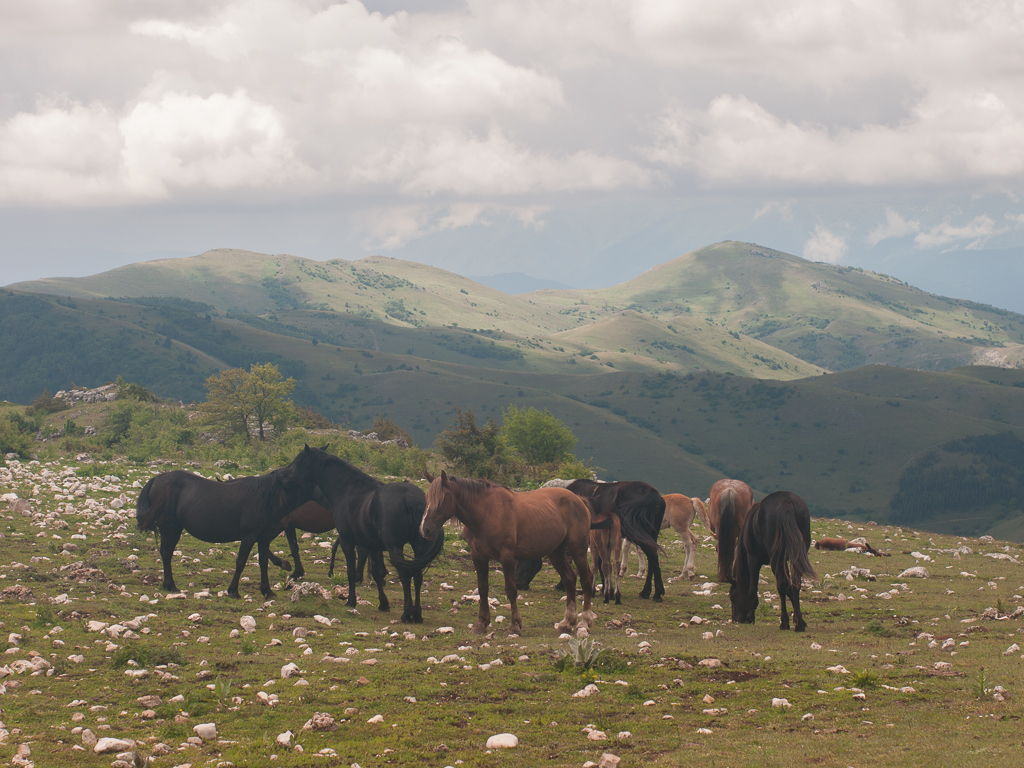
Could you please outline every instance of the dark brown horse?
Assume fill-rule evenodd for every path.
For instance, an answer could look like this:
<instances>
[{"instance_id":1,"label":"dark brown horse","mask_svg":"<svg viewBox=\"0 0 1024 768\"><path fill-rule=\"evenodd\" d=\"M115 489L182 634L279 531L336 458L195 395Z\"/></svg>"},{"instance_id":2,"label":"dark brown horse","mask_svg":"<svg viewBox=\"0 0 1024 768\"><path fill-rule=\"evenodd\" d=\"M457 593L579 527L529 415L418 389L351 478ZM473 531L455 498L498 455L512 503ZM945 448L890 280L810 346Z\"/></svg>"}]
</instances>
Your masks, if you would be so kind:
<instances>
[{"instance_id":1,"label":"dark brown horse","mask_svg":"<svg viewBox=\"0 0 1024 768\"><path fill-rule=\"evenodd\" d=\"M510 635L522 635L522 620L517 603L518 592L514 576L516 559L536 559L547 556L566 586L567 599L564 619L555 625L556 630L571 631L579 619L581 629L589 630L595 617L591 609L594 582L587 558L591 513L586 504L574 494L562 488L545 488L519 494L489 481L451 477L442 471L441 476L434 479L427 492L427 502L420 528L423 537L431 538L439 535L445 521L455 516L462 524L477 575L479 600L478 621L471 627L474 633L483 634L490 623L489 588L489 561L495 560L501 563L512 616ZM576 601L576 578L570 560L579 572L583 599L583 612L577 618Z\"/></svg>"},{"instance_id":2,"label":"dark brown horse","mask_svg":"<svg viewBox=\"0 0 1024 768\"><path fill-rule=\"evenodd\" d=\"M615 514L620 520L622 536L640 547L648 560L648 569L644 586L639 595L643 599L650 598L653 579L654 602L661 602L665 591L660 567L658 537L663 522L666 505L665 500L657 490L644 481L600 482L578 479L568 485L567 489L589 501L593 506L597 520L608 514Z\"/></svg>"},{"instance_id":3,"label":"dark brown horse","mask_svg":"<svg viewBox=\"0 0 1024 768\"><path fill-rule=\"evenodd\" d=\"M348 606L356 606L357 561L356 554L357 547L364 547L370 554L370 573L377 585L380 611L388 611L391 605L384 591L385 566L382 552L387 551L392 564L397 570L403 589L404 606L401 618L403 622L422 623L421 594L423 571L439 554L443 546L443 539L428 541L419 534L419 527L426 501L423 491L410 482L385 483L363 472L348 462L321 449L307 447L298 457L303 470L309 473L328 501L346 559L349 587ZM413 557L408 559L403 552L406 544L412 545Z\"/></svg>"},{"instance_id":4,"label":"dark brown horse","mask_svg":"<svg viewBox=\"0 0 1024 768\"><path fill-rule=\"evenodd\" d=\"M163 587L170 592L179 592L172 577L171 558L184 530L201 541L215 543L240 541L234 575L227 591L230 596L237 598L240 578L253 546L257 545L261 576L260 591L267 597L272 596L267 569L270 541L280 533L279 522L292 511L312 498L314 486L312 479L297 465L301 453L290 465L264 475L223 483L207 479L183 470L162 473L150 479L140 493L136 506L138 530L143 531L159 531L160 552L163 563Z\"/></svg>"},{"instance_id":5,"label":"dark brown horse","mask_svg":"<svg viewBox=\"0 0 1024 768\"><path fill-rule=\"evenodd\" d=\"M769 495L750 509L737 542L734 572L730 592L733 621L739 623L754 623L758 597L759 572L762 566L768 564L775 576L781 603L781 631L790 629L786 600L788 596L793 605L795 632L806 631L806 624L800 611L799 596L802 579L818 580L807 556L811 543L809 510L804 500L792 492L780 491Z\"/></svg>"},{"instance_id":6,"label":"dark brown horse","mask_svg":"<svg viewBox=\"0 0 1024 768\"><path fill-rule=\"evenodd\" d=\"M742 529L747 514L753 504L753 492L745 482L733 479L723 479L716 482L711 488L708 515L708 522L713 534L717 535L718 557L718 582L731 582L735 552L736 539Z\"/></svg>"}]
</instances>

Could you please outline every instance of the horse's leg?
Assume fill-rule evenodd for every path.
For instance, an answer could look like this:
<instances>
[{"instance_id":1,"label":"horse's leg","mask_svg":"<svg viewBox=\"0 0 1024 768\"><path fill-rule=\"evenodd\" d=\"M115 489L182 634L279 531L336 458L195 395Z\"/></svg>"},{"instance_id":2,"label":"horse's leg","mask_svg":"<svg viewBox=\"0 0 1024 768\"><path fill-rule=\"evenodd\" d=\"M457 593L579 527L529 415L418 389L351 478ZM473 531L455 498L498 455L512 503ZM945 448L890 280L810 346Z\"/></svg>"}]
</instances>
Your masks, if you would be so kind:
<instances>
[{"instance_id":1,"label":"horse's leg","mask_svg":"<svg viewBox=\"0 0 1024 768\"><path fill-rule=\"evenodd\" d=\"M180 592L173 579L172 570L172 559L174 551L180 539L183 530L180 526L164 525L159 527L160 535L160 544L159 548L163 566L163 588L172 594Z\"/></svg>"},{"instance_id":2,"label":"horse's leg","mask_svg":"<svg viewBox=\"0 0 1024 768\"><path fill-rule=\"evenodd\" d=\"M304 576L304 569L300 560L299 550L295 526L290 524L285 530L285 533L294 563L294 570L290 569L287 562L282 563L275 561L275 565L282 567L286 570L292 570L290 578L294 580L298 580ZM274 559L273 552L271 560Z\"/></svg>"},{"instance_id":3,"label":"horse's leg","mask_svg":"<svg viewBox=\"0 0 1024 768\"><path fill-rule=\"evenodd\" d=\"M804 632L807 626L800 609L800 602L799 598L801 585L799 583L789 585L788 593L793 606L794 627L794 631L799 632Z\"/></svg>"},{"instance_id":4,"label":"horse's leg","mask_svg":"<svg viewBox=\"0 0 1024 768\"><path fill-rule=\"evenodd\" d=\"M552 565L559 574L566 587L566 606L563 620L555 624L554 628L561 632L571 632L578 619L576 600L576 574L570 565L565 543L552 552L549 559ZM584 555L582 561L583 565L580 569L580 578L585 593L593 594L594 575L590 570L589 563ZM581 562L577 559L577 568Z\"/></svg>"},{"instance_id":5,"label":"horse's leg","mask_svg":"<svg viewBox=\"0 0 1024 768\"><path fill-rule=\"evenodd\" d=\"M620 577L625 576L628 569L628 562L631 544L628 540L622 539L620 543L620 558L619 575Z\"/></svg>"},{"instance_id":6,"label":"horse's leg","mask_svg":"<svg viewBox=\"0 0 1024 768\"><path fill-rule=\"evenodd\" d=\"M787 595L789 591L789 583L785 573L784 562L777 568L772 567L773 572L776 578L776 587L780 598L781 610L781 617L780 630L789 630L789 617L787 607Z\"/></svg>"},{"instance_id":7,"label":"horse's leg","mask_svg":"<svg viewBox=\"0 0 1024 768\"><path fill-rule=\"evenodd\" d=\"M662 597L665 593L660 566L659 554L656 546L651 548L650 552L645 552L647 557L648 571L644 587L639 595L642 599L646 599L651 596L651 588L653 579L654 590L654 594L653 598L654 602L662 602Z\"/></svg>"},{"instance_id":8,"label":"horse's leg","mask_svg":"<svg viewBox=\"0 0 1024 768\"><path fill-rule=\"evenodd\" d=\"M615 604L620 606L621 602L620 580L621 578L621 569L619 559L619 554L622 548L621 545L624 540L621 535L621 530L617 525L611 533L612 543L611 545L615 560L612 572L614 583L614 590Z\"/></svg>"},{"instance_id":9,"label":"horse's leg","mask_svg":"<svg viewBox=\"0 0 1024 768\"><path fill-rule=\"evenodd\" d=\"M333 577L334 567L335 566L336 554L340 544L340 536L337 536L332 546L331 556L328 574L329 578Z\"/></svg>"},{"instance_id":10,"label":"horse's leg","mask_svg":"<svg viewBox=\"0 0 1024 768\"><path fill-rule=\"evenodd\" d=\"M696 536L687 528L682 534L683 543L686 556L685 563L681 576L692 580L696 574L696 569L695 565L697 552L698 540Z\"/></svg>"},{"instance_id":11,"label":"horse's leg","mask_svg":"<svg viewBox=\"0 0 1024 768\"><path fill-rule=\"evenodd\" d=\"M256 538L251 536L246 536L241 539L238 553L236 560L236 568L231 582L228 589L228 596L235 598L241 598L238 589L241 574L247 562L252 549L256 542Z\"/></svg>"},{"instance_id":12,"label":"horse's leg","mask_svg":"<svg viewBox=\"0 0 1024 768\"><path fill-rule=\"evenodd\" d=\"M274 596L275 593L270 589L268 570L268 562L270 558L270 539L265 536L258 539L257 546L258 562L261 576L260 587L262 594L268 599Z\"/></svg>"},{"instance_id":13,"label":"horse's leg","mask_svg":"<svg viewBox=\"0 0 1024 768\"><path fill-rule=\"evenodd\" d=\"M421 593L423 578L422 570L418 570L413 577L413 584L415 592L415 600L412 615L412 621L415 623L423 623L421 604Z\"/></svg>"},{"instance_id":14,"label":"horse's leg","mask_svg":"<svg viewBox=\"0 0 1024 768\"><path fill-rule=\"evenodd\" d=\"M507 635L514 635L518 636L522 634L522 620L518 605L518 589L515 577L515 571L516 563L514 554L510 551L502 561L502 567L505 583L505 591L510 605L511 615L511 624Z\"/></svg>"},{"instance_id":15,"label":"horse's leg","mask_svg":"<svg viewBox=\"0 0 1024 768\"><path fill-rule=\"evenodd\" d=\"M384 590L385 579L387 572L384 565L382 552L372 552L368 554L370 565L370 572L376 583L378 589L379 605L379 611L387 613L390 609L390 604Z\"/></svg>"},{"instance_id":16,"label":"horse's leg","mask_svg":"<svg viewBox=\"0 0 1024 768\"><path fill-rule=\"evenodd\" d=\"M356 607L357 601L355 588L356 582L356 554L354 545L338 536L346 559L346 563L348 583L348 592L347 607Z\"/></svg>"},{"instance_id":17,"label":"horse's leg","mask_svg":"<svg viewBox=\"0 0 1024 768\"><path fill-rule=\"evenodd\" d=\"M476 572L478 584L479 605L477 622L471 628L471 632L475 634L484 634L490 623L490 611L488 599L489 582L488 559L484 558L480 559L474 558L474 565ZM509 571L505 569L507 579ZM514 564L511 572L514 574Z\"/></svg>"},{"instance_id":18,"label":"horse's leg","mask_svg":"<svg viewBox=\"0 0 1024 768\"><path fill-rule=\"evenodd\" d=\"M637 578L646 578L648 571L648 563L646 557L638 545L634 544L633 548L637 557L638 565Z\"/></svg>"},{"instance_id":19,"label":"horse's leg","mask_svg":"<svg viewBox=\"0 0 1024 768\"><path fill-rule=\"evenodd\" d=\"M364 576L365 565L370 555L370 551L362 547L356 546L356 554L357 558L355 584L362 584Z\"/></svg>"}]
</instances>

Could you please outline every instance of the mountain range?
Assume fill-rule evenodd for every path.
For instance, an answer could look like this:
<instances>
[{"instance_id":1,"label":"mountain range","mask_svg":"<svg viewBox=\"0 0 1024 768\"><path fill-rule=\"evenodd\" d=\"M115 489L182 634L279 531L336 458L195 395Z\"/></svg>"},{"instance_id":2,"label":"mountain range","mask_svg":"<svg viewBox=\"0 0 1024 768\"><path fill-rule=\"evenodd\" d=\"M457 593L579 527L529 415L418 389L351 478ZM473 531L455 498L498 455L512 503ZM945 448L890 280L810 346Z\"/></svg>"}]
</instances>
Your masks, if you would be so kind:
<instances>
[{"instance_id":1,"label":"mountain range","mask_svg":"<svg viewBox=\"0 0 1024 768\"><path fill-rule=\"evenodd\" d=\"M580 440L577 455L603 468L606 478L644 478L663 491L701 495L722 474L741 477L763 492L785 487L803 494L815 513L898 520L910 481L948 482L971 469L1004 477L987 442L961 451L943 448L958 440L1008 434L1024 425L1024 316L994 307L930 294L884 274L812 262L756 244L728 241L693 251L609 289L545 289L513 295L437 268L384 257L324 261L223 249L192 257L139 263L85 278L53 278L10 285L0 297L0 396L25 403L40 392L126 377L173 399L204 400L204 378L226 367L273 361L298 381L295 398L341 423L364 429L381 412L407 428L419 443L429 445L459 407L498 420L508 403L546 408L572 427ZM928 519L942 530L1024 537L1024 518L1014 505L1012 489L970 501L969 508L935 508ZM920 460L938 451L936 461L921 467Z\"/></svg>"}]
</instances>

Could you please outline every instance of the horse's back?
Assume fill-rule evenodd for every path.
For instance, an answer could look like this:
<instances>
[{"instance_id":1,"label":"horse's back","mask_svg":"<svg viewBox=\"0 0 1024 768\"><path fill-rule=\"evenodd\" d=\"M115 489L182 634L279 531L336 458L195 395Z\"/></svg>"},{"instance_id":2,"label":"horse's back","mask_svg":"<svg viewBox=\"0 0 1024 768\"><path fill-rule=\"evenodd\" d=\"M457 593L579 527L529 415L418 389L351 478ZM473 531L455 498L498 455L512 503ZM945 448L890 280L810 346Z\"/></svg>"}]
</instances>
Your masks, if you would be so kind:
<instances>
[{"instance_id":1,"label":"horse's back","mask_svg":"<svg viewBox=\"0 0 1024 768\"><path fill-rule=\"evenodd\" d=\"M574 493L564 488L550 487L519 493L513 493L511 497L506 497L505 511L511 516L516 534L516 558L521 559L533 559L545 556L567 539L573 539L578 546L582 541L584 548L589 540L591 512L586 503Z\"/></svg>"},{"instance_id":2,"label":"horse's back","mask_svg":"<svg viewBox=\"0 0 1024 768\"><path fill-rule=\"evenodd\" d=\"M664 494L664 498L666 505L662 529L670 526L678 532L689 529L696 514L692 499L682 494Z\"/></svg>"}]
</instances>

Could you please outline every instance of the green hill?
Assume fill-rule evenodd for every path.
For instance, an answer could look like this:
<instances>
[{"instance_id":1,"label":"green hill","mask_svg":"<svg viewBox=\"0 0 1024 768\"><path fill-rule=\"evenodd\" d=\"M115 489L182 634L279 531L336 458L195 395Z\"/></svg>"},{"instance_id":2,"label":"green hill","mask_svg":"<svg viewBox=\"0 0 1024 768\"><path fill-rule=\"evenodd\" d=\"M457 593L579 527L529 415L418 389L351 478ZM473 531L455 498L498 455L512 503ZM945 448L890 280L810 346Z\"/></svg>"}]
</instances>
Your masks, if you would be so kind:
<instances>
[{"instance_id":1,"label":"green hill","mask_svg":"<svg viewBox=\"0 0 1024 768\"><path fill-rule=\"evenodd\" d=\"M762 493L785 487L802 493L816 514L898 521L900 488L925 482L936 499L954 474L987 453L945 450L952 441L1024 431L1024 371L969 363L1020 364L1024 317L987 306L933 296L882 275L810 262L749 244L721 243L683 256L618 286L598 291L543 291L513 297L436 268L386 258L326 262L223 250L188 258L138 264L88 278L33 281L0 295L0 397L28 403L37 393L78 384L96 385L123 375L170 399L203 399L203 380L217 369L272 361L298 382L294 398L342 424L364 429L382 412L403 426L425 447L451 420L456 406L496 420L510 403L546 408L572 427L579 439L577 455L605 469L606 478L646 478L662 491L702 495L722 475L744 478ZM934 505L913 524L974 535L992 530L1024 540L1024 511L1016 505L1013 479L1000 485L999 497L979 506ZM1008 465L985 463L984 476L1006 474ZM933 452L940 458L935 472L919 463Z\"/></svg>"}]
</instances>

